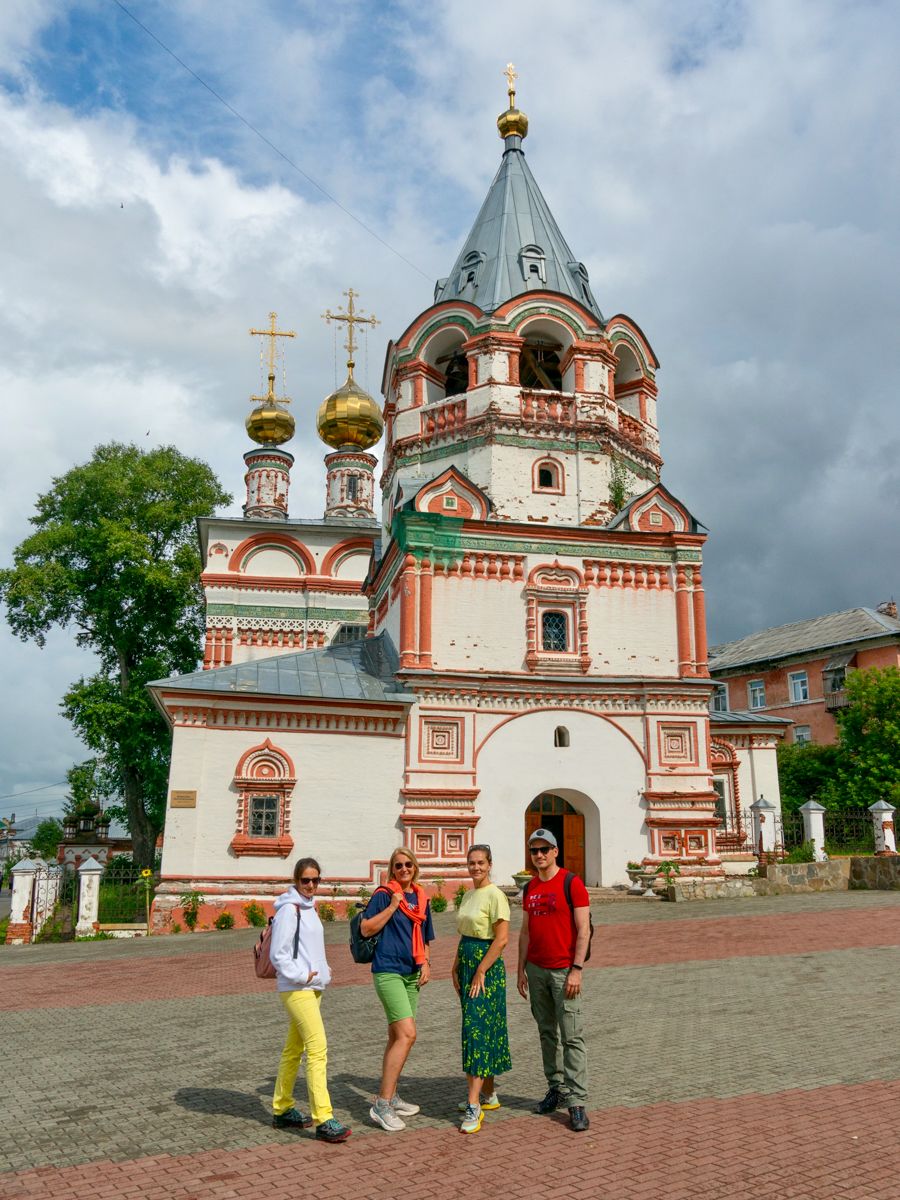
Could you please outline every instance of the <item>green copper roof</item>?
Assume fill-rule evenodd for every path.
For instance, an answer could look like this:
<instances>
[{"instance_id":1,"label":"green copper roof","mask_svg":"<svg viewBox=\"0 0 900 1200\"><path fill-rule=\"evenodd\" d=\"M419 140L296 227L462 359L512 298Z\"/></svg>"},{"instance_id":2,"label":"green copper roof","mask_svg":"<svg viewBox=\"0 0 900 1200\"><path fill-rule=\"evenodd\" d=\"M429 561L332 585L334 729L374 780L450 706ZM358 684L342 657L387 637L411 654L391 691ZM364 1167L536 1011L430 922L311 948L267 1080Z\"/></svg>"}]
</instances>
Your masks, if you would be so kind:
<instances>
[{"instance_id":1,"label":"green copper roof","mask_svg":"<svg viewBox=\"0 0 900 1200\"><path fill-rule=\"evenodd\" d=\"M506 146L500 166L470 233L448 277L437 282L434 303L460 298L475 304L486 313L492 312L508 300L531 291L548 290L570 296L586 307L603 323L603 316L589 286L587 270L575 258L560 230L527 164L519 137L506 137Z\"/></svg>"}]
</instances>

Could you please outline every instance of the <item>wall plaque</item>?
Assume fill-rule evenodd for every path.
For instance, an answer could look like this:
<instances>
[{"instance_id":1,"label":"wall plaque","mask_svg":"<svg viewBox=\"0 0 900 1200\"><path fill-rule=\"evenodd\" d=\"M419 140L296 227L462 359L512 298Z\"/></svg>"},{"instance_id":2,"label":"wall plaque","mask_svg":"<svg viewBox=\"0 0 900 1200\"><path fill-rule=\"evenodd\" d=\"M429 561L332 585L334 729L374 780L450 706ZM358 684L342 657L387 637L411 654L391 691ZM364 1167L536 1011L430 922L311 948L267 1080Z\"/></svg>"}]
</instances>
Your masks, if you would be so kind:
<instances>
[{"instance_id":1,"label":"wall plaque","mask_svg":"<svg viewBox=\"0 0 900 1200\"><path fill-rule=\"evenodd\" d=\"M197 790L173 790L170 795L170 807L174 809L179 808L196 808L197 802Z\"/></svg>"}]
</instances>

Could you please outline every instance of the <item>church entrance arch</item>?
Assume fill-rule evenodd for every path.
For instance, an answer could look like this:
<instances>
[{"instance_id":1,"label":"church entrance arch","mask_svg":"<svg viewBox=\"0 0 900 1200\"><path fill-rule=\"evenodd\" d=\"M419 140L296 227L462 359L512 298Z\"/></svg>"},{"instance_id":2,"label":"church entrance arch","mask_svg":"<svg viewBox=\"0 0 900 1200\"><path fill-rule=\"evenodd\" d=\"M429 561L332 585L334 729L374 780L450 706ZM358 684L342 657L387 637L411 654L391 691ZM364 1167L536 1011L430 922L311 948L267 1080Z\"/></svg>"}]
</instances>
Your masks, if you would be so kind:
<instances>
[{"instance_id":1,"label":"church entrance arch","mask_svg":"<svg viewBox=\"0 0 900 1200\"><path fill-rule=\"evenodd\" d=\"M555 836L559 845L558 865L573 872L581 878L585 878L585 815L576 809L573 804L562 796L551 792L543 792L528 805L525 817L525 857L526 869L533 869L533 863L528 848L528 839L537 828L545 828Z\"/></svg>"}]
</instances>

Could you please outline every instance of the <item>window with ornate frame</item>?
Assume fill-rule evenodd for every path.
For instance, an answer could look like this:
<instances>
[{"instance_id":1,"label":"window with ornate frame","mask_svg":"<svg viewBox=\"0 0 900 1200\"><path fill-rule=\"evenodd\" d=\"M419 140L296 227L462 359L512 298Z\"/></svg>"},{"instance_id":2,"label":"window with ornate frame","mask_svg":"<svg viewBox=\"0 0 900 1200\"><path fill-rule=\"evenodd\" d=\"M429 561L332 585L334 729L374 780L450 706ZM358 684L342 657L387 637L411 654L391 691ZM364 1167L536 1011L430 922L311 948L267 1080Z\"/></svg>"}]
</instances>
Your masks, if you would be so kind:
<instances>
[{"instance_id":1,"label":"window with ornate frame","mask_svg":"<svg viewBox=\"0 0 900 1200\"><path fill-rule=\"evenodd\" d=\"M587 644L587 589L577 568L565 566L555 563L533 569L525 589L526 603L526 666L533 671L587 671L591 665Z\"/></svg>"},{"instance_id":2,"label":"window with ornate frame","mask_svg":"<svg viewBox=\"0 0 900 1200\"><path fill-rule=\"evenodd\" d=\"M291 795L296 783L294 764L286 753L266 739L263 743L246 751L237 764L233 784L237 797L236 831L230 844L231 852L238 856L287 857L293 849L294 843L289 831Z\"/></svg>"},{"instance_id":3,"label":"window with ornate frame","mask_svg":"<svg viewBox=\"0 0 900 1200\"><path fill-rule=\"evenodd\" d=\"M563 469L561 463L554 459L545 457L535 461L532 468L532 490L536 493L565 494Z\"/></svg>"}]
</instances>

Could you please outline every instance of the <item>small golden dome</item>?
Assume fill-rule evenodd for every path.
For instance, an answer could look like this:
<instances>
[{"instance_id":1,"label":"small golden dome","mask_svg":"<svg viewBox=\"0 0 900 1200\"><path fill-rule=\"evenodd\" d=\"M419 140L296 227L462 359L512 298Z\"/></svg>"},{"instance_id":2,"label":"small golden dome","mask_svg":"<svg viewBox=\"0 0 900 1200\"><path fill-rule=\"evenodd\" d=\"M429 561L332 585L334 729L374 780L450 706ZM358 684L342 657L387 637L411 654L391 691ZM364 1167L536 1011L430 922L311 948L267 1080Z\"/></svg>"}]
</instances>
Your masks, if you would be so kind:
<instances>
[{"instance_id":1,"label":"small golden dome","mask_svg":"<svg viewBox=\"0 0 900 1200\"><path fill-rule=\"evenodd\" d=\"M512 136L526 137L528 130L528 119L526 114L514 107L510 107L497 118L497 125L501 138Z\"/></svg>"},{"instance_id":2,"label":"small golden dome","mask_svg":"<svg viewBox=\"0 0 900 1200\"><path fill-rule=\"evenodd\" d=\"M288 441L294 435L295 423L293 416L286 410L274 404L264 402L253 409L247 417L245 424L248 434L253 441L263 445L278 445Z\"/></svg>"},{"instance_id":3,"label":"small golden dome","mask_svg":"<svg viewBox=\"0 0 900 1200\"><path fill-rule=\"evenodd\" d=\"M381 437L384 425L380 409L375 400L358 385L353 376L353 363L350 362L347 380L340 388L325 399L319 409L316 423L319 436L328 445L335 449L345 446L352 446L365 450L375 445Z\"/></svg>"}]
</instances>

